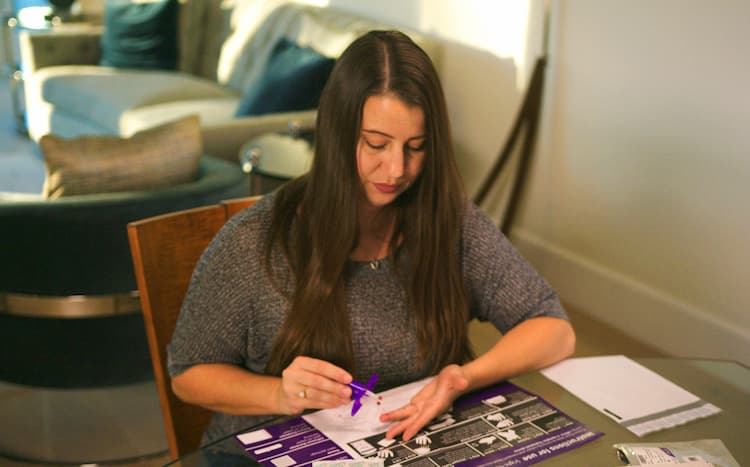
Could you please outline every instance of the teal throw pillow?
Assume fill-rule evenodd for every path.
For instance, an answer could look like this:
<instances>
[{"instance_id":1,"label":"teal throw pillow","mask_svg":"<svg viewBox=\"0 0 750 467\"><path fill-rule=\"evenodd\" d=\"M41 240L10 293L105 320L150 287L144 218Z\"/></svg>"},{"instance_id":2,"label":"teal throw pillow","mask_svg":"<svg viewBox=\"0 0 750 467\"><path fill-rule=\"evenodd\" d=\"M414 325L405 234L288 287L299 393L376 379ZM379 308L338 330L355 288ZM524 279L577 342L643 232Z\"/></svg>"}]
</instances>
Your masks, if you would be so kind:
<instances>
[{"instance_id":1,"label":"teal throw pillow","mask_svg":"<svg viewBox=\"0 0 750 467\"><path fill-rule=\"evenodd\" d=\"M302 47L287 39L283 38L274 46L262 77L254 81L244 93L236 112L236 116L262 115L268 113L305 110L317 108L322 90L335 63L334 59L322 55L310 48Z\"/></svg>"},{"instance_id":2,"label":"teal throw pillow","mask_svg":"<svg viewBox=\"0 0 750 467\"><path fill-rule=\"evenodd\" d=\"M154 0L146 1L124 0L105 0L104 29L101 40L102 57L100 63L102 65L123 68L176 69L178 53L178 44L177 29L179 8L178 0Z\"/></svg>"}]
</instances>

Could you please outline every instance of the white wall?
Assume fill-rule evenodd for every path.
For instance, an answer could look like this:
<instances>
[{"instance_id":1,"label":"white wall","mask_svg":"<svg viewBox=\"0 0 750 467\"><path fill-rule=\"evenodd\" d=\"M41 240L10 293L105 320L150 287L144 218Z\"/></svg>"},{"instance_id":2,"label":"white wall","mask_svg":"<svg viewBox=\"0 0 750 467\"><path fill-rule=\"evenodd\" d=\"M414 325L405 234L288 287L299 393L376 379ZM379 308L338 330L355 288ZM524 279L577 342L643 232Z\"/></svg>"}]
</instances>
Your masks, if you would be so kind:
<instances>
[{"instance_id":1,"label":"white wall","mask_svg":"<svg viewBox=\"0 0 750 467\"><path fill-rule=\"evenodd\" d=\"M512 238L554 284L567 301L674 355L734 358L750 365L750 246L750 138L747 127L750 122L750 54L747 29L750 24L750 2L743 0L666 0L658 1L575 0L556 3L549 80L542 137L522 216Z\"/></svg>"}]
</instances>

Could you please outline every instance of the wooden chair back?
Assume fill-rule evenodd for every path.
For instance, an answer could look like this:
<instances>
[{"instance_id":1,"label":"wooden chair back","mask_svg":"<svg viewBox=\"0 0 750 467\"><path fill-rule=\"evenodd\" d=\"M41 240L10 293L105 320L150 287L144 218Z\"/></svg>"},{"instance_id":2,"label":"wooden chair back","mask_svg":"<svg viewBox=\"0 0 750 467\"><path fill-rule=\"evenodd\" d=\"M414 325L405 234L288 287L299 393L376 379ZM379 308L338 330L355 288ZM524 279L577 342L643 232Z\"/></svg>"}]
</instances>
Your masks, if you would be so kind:
<instances>
[{"instance_id":1,"label":"wooden chair back","mask_svg":"<svg viewBox=\"0 0 750 467\"><path fill-rule=\"evenodd\" d=\"M235 214L251 206L257 202L262 196L258 195L259 196L254 196L230 199L221 201L221 203L224 207L226 212L226 217L228 221L231 217Z\"/></svg>"},{"instance_id":2,"label":"wooden chair back","mask_svg":"<svg viewBox=\"0 0 750 467\"><path fill-rule=\"evenodd\" d=\"M204 408L183 402L173 393L167 369L166 347L171 338L193 270L205 249L229 217L260 200L260 195L223 201L219 204L175 212L128 223L127 229L130 247L157 387L171 456L177 458L199 448L202 435L211 418L211 412Z\"/></svg>"},{"instance_id":3,"label":"wooden chair back","mask_svg":"<svg viewBox=\"0 0 750 467\"><path fill-rule=\"evenodd\" d=\"M170 455L175 458L199 448L202 435L212 415L209 410L183 402L173 393L167 369L166 348L170 340L194 268L202 253L227 219L225 207L218 205L189 209L132 222L127 225L128 235L147 336L167 437Z\"/></svg>"}]
</instances>

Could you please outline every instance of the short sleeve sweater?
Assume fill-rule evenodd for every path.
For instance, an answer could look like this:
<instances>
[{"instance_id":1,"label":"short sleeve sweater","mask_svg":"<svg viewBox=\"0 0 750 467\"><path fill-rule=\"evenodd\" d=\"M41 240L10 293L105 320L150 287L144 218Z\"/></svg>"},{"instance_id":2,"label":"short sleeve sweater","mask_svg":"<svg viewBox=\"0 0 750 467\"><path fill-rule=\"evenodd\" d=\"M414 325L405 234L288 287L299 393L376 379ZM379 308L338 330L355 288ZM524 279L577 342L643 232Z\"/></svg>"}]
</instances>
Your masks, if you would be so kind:
<instances>
[{"instance_id":1,"label":"short sleeve sweater","mask_svg":"<svg viewBox=\"0 0 750 467\"><path fill-rule=\"evenodd\" d=\"M234 216L220 231L204 253L193 274L168 351L168 370L172 377L199 363L225 363L237 365L263 375L274 338L283 323L288 303L269 278L265 268L264 238L270 227L274 195L270 193L252 207ZM366 381L373 372L379 375L377 392L428 376L426 365L416 362L417 336L406 307L406 293L389 261L382 261L376 269L366 262L351 261L346 268L346 304L350 319L356 369L355 379ZM567 317L555 293L547 283L521 256L488 217L472 204L468 204L464 219L462 249L462 264L469 302L470 317L491 322L502 334L524 320L539 316ZM204 442L212 441L264 421L261 416L240 416L216 413L204 437ZM291 272L279 269L282 283L291 284Z\"/></svg>"}]
</instances>

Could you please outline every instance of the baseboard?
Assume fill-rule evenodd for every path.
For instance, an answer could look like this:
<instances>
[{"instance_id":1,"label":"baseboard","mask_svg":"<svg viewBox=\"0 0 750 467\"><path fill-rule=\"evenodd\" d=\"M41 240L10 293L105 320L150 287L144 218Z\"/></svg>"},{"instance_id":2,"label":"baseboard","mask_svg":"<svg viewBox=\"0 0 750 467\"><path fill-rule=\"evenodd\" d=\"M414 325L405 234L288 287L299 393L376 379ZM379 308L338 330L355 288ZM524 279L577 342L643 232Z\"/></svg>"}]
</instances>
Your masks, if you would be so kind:
<instances>
[{"instance_id":1,"label":"baseboard","mask_svg":"<svg viewBox=\"0 0 750 467\"><path fill-rule=\"evenodd\" d=\"M668 355L685 357L731 359L750 366L750 333L677 298L622 274L595 263L571 251L559 247L527 231L517 228L512 231L512 241L526 258L544 275L557 291L564 302L636 339L652 346Z\"/></svg>"}]
</instances>

